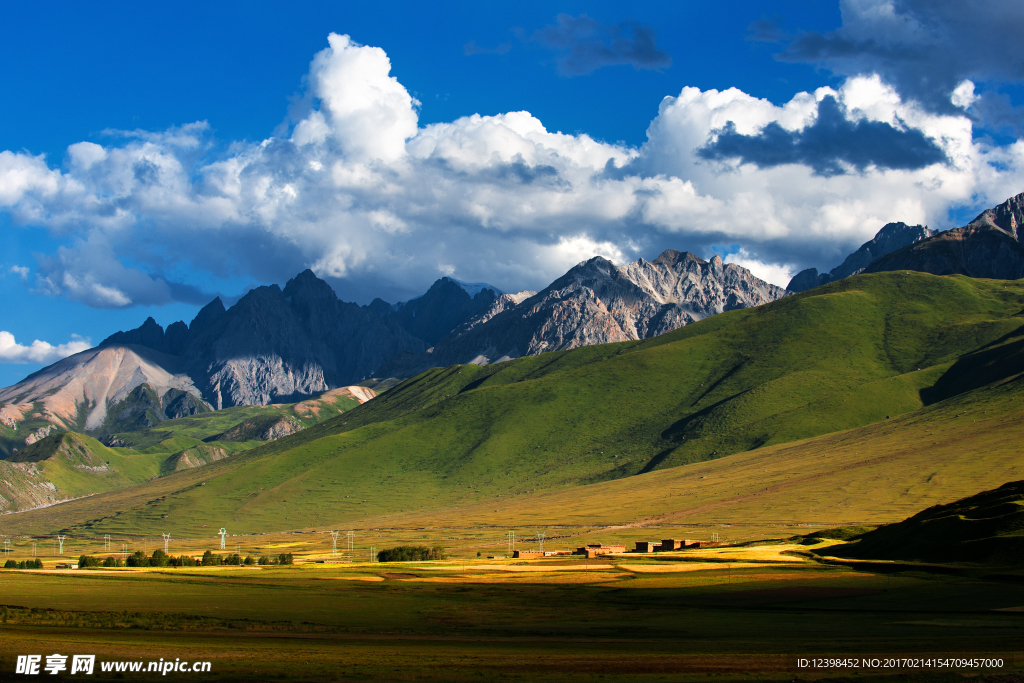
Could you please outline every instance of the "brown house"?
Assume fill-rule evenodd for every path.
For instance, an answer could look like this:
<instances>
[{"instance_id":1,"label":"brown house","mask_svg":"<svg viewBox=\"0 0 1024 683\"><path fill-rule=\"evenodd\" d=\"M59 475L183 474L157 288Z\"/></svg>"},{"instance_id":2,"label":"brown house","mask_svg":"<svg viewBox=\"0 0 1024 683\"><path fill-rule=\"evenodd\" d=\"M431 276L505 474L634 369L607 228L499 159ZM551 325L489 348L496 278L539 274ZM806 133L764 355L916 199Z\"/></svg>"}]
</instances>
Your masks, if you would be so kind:
<instances>
[{"instance_id":1,"label":"brown house","mask_svg":"<svg viewBox=\"0 0 1024 683\"><path fill-rule=\"evenodd\" d=\"M627 550L624 545L587 544L589 545L577 549L573 554L576 555L585 555L587 558L592 559L600 555L615 553L623 553Z\"/></svg>"}]
</instances>

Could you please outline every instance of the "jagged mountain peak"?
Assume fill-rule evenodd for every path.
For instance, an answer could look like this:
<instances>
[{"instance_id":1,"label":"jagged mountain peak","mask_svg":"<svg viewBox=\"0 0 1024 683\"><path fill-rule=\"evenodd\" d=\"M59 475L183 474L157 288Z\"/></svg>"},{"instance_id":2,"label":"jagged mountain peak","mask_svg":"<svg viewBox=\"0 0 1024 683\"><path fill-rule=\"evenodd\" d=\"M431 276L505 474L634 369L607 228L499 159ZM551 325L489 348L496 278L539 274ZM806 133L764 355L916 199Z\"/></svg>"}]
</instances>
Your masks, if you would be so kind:
<instances>
[{"instance_id":1,"label":"jagged mountain peak","mask_svg":"<svg viewBox=\"0 0 1024 683\"><path fill-rule=\"evenodd\" d=\"M985 210L965 227L969 229L990 228L996 228L1012 236L1019 241L1024 241L1024 192L1012 197L995 207Z\"/></svg>"},{"instance_id":2,"label":"jagged mountain peak","mask_svg":"<svg viewBox=\"0 0 1024 683\"><path fill-rule=\"evenodd\" d=\"M673 249L666 249L656 258L649 263L664 265L673 268L679 264L685 262L690 262L705 263L705 261L698 256L688 251L680 251Z\"/></svg>"},{"instance_id":3,"label":"jagged mountain peak","mask_svg":"<svg viewBox=\"0 0 1024 683\"><path fill-rule=\"evenodd\" d=\"M192 333L201 333L207 329L224 315L226 311L225 307L221 299L218 295L212 301L202 308L189 325L189 331Z\"/></svg>"},{"instance_id":4,"label":"jagged mountain peak","mask_svg":"<svg viewBox=\"0 0 1024 683\"><path fill-rule=\"evenodd\" d=\"M307 302L320 302L337 300L337 295L327 282L319 278L310 269L306 269L287 282L283 291L284 296L290 300L297 300Z\"/></svg>"},{"instance_id":5,"label":"jagged mountain peak","mask_svg":"<svg viewBox=\"0 0 1024 683\"><path fill-rule=\"evenodd\" d=\"M909 225L903 222L892 222L883 226L872 239L864 243L854 252L847 256L844 262L827 273L820 273L814 268L803 270L791 279L786 289L793 292L800 292L863 272L876 260L913 244L933 237L938 232L921 225Z\"/></svg>"}]
</instances>

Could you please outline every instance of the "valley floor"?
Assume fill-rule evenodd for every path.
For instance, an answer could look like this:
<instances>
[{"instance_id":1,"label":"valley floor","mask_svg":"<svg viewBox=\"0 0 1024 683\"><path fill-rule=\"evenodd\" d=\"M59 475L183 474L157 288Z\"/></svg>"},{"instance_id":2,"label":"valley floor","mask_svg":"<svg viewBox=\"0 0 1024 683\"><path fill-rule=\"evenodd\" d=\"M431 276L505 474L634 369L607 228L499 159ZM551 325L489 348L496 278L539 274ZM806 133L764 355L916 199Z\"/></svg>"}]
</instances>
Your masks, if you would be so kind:
<instances>
[{"instance_id":1,"label":"valley floor","mask_svg":"<svg viewBox=\"0 0 1024 683\"><path fill-rule=\"evenodd\" d=\"M46 571L0 571L0 670L10 673L17 654L96 654L98 680L100 663L113 660L150 661L182 659L211 662L211 675L170 675L197 680L398 681L426 680L633 681L846 679L949 680L1024 672L1024 582L1021 575L965 571L953 576L907 570L882 575L812 560L803 546L785 543L644 556L627 554L595 560L562 557L527 561L489 559L390 564L315 564L312 552L291 567ZM799 667L798 659L987 658L1002 661L1002 666Z\"/></svg>"}]
</instances>

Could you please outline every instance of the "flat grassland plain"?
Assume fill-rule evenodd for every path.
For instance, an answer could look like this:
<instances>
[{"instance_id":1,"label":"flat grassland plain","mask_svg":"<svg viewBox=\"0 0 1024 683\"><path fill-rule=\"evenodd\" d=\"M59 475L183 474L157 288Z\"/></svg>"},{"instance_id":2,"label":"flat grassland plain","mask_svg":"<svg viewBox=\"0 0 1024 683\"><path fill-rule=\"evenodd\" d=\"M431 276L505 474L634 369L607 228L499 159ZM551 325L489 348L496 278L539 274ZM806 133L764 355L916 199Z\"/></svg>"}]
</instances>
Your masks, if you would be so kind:
<instances>
[{"instance_id":1,"label":"flat grassland plain","mask_svg":"<svg viewBox=\"0 0 1024 683\"><path fill-rule=\"evenodd\" d=\"M808 546L797 538L828 527L878 525L902 520L923 509L1024 478L1023 284L889 273L853 279L757 310L731 312L644 344L597 347L494 366L432 371L351 412L251 453L118 491L0 518L14 560L43 556L45 570L0 570L0 679L13 671L17 654L96 654L99 661L210 660L211 674L167 674L196 680L781 680L804 679L958 680L1020 675L1024 669L1024 573L1019 562L1011 566L828 560L830 540ZM295 554L295 566L54 570L56 561L162 548L161 532L173 533L168 552L198 556L207 550L257 555ZM678 538L722 541L722 547L649 555L507 559L509 529L518 532L517 548L557 550L583 545ZM800 668L797 660L821 658L995 658L1002 667ZM446 546L448 561L371 564L371 551L403 544ZM215 533L222 525L231 532L222 551ZM121 674L118 680L153 680L154 674ZM341 530L335 556L328 530ZM57 555L57 534L66 535L63 556ZM350 553L345 530L355 532Z\"/></svg>"},{"instance_id":2,"label":"flat grassland plain","mask_svg":"<svg viewBox=\"0 0 1024 683\"><path fill-rule=\"evenodd\" d=\"M1020 672L1024 637L1024 583L969 570L951 576L903 566L892 574L809 561L805 546L780 544L649 556L620 556L602 559L478 560L391 564L304 564L292 567L4 572L0 577L5 602L20 606L0 608L0 666L11 673L17 654L96 654L98 661L212 661L211 674L169 674L175 678L222 680L528 680L770 680L899 674L899 680L962 680L965 674ZM1001 658L1004 666L994 669L895 668L888 670L798 669L798 658L837 657L959 657ZM152 680L155 674L120 675L128 680Z\"/></svg>"}]
</instances>

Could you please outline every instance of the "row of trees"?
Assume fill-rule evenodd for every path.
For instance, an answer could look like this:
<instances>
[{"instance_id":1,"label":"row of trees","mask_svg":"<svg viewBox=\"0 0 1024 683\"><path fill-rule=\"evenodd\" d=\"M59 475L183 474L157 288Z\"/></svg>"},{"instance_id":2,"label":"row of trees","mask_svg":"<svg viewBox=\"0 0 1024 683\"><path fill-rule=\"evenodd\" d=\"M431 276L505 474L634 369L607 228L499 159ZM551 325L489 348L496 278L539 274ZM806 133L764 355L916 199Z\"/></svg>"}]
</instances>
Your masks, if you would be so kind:
<instances>
[{"instance_id":1,"label":"row of trees","mask_svg":"<svg viewBox=\"0 0 1024 683\"><path fill-rule=\"evenodd\" d=\"M429 560L442 560L447 558L443 546L438 545L431 548L424 546L401 546L394 548L382 550L377 553L378 562L418 561Z\"/></svg>"},{"instance_id":2,"label":"row of trees","mask_svg":"<svg viewBox=\"0 0 1024 683\"><path fill-rule=\"evenodd\" d=\"M37 558L37 559L18 561L9 558L4 565L5 569L43 569L43 564L42 560Z\"/></svg>"},{"instance_id":3,"label":"row of trees","mask_svg":"<svg viewBox=\"0 0 1024 683\"><path fill-rule=\"evenodd\" d=\"M103 559L88 555L81 555L78 564L79 568L140 567L193 567L197 566L286 565L294 564L294 559L291 553L274 556L263 556L257 557L250 555L243 558L238 554L217 555L207 550L199 560L187 555L175 556L169 555L160 549L156 549L149 557L141 551L137 551L125 559L116 558L112 556ZM41 569L41 561L37 561ZM13 562L9 560L8 567Z\"/></svg>"}]
</instances>

